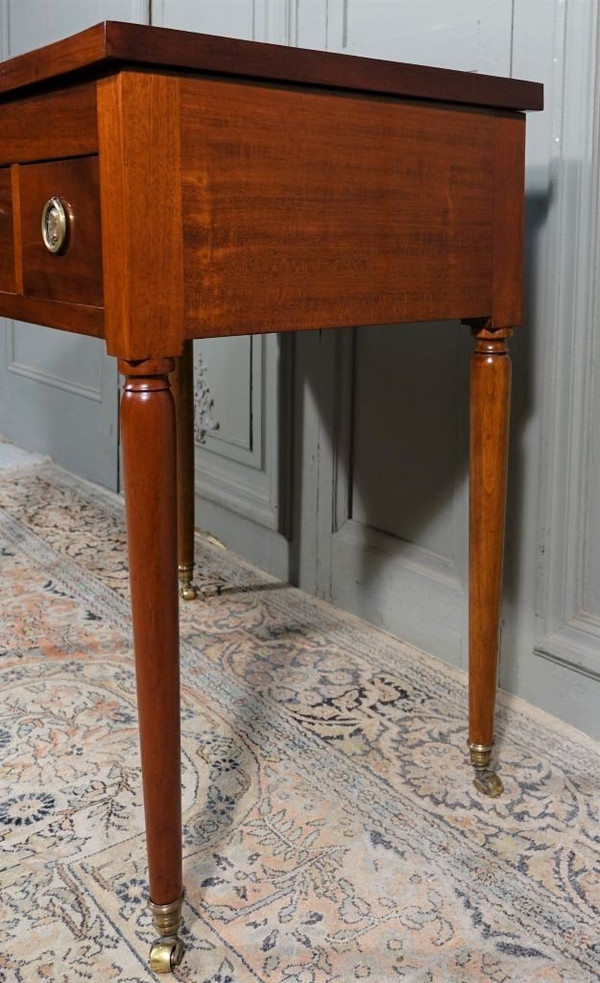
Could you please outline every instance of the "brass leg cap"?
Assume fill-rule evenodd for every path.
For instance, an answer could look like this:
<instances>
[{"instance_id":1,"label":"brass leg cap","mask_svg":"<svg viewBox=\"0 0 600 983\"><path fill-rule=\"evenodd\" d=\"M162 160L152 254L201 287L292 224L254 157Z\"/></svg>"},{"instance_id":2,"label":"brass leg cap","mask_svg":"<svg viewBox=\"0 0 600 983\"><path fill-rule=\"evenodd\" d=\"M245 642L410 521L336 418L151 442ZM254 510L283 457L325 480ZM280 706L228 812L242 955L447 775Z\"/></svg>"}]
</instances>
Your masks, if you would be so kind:
<instances>
[{"instance_id":1,"label":"brass leg cap","mask_svg":"<svg viewBox=\"0 0 600 983\"><path fill-rule=\"evenodd\" d=\"M484 770L488 768L490 763L493 748L493 744L484 745L472 743L469 744L470 761L475 770Z\"/></svg>"},{"instance_id":2,"label":"brass leg cap","mask_svg":"<svg viewBox=\"0 0 600 983\"><path fill-rule=\"evenodd\" d=\"M171 973L181 962L184 954L184 946L182 940L176 937L161 937L152 944L149 957L149 965L151 970L159 974Z\"/></svg>"},{"instance_id":3,"label":"brass leg cap","mask_svg":"<svg viewBox=\"0 0 600 983\"><path fill-rule=\"evenodd\" d=\"M159 941L167 939L173 941L176 937L178 931L182 924L182 911L184 899L184 894L182 893L181 897L172 902L165 904L159 904L153 903L150 899L149 904L155 929L160 937Z\"/></svg>"},{"instance_id":4,"label":"brass leg cap","mask_svg":"<svg viewBox=\"0 0 600 983\"><path fill-rule=\"evenodd\" d=\"M190 564L179 564L178 569L180 588L180 595L183 600L188 601L194 600L197 596L198 592L196 588L193 584L193 579L194 563Z\"/></svg>"},{"instance_id":5,"label":"brass leg cap","mask_svg":"<svg viewBox=\"0 0 600 983\"><path fill-rule=\"evenodd\" d=\"M503 792L504 788L501 780L495 772L488 770L476 771L473 784L477 790L482 794L493 798L498 796Z\"/></svg>"}]
</instances>

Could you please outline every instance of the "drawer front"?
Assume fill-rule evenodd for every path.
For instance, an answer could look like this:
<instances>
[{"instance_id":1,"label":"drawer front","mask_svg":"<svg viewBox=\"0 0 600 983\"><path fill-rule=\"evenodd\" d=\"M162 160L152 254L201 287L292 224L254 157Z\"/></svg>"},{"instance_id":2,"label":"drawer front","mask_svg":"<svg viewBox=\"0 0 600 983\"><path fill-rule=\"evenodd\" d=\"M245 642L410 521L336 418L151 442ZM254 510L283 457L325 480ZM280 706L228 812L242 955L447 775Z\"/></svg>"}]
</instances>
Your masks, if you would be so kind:
<instances>
[{"instance_id":1,"label":"drawer front","mask_svg":"<svg viewBox=\"0 0 600 983\"><path fill-rule=\"evenodd\" d=\"M96 96L96 84L91 82L53 91L31 94L26 97L18 97L0 102L0 164L23 163L97 154L98 150Z\"/></svg>"},{"instance_id":2,"label":"drawer front","mask_svg":"<svg viewBox=\"0 0 600 983\"><path fill-rule=\"evenodd\" d=\"M0 291L15 292L16 288L15 277L14 237L11 180L10 167L2 167L0 171Z\"/></svg>"},{"instance_id":3,"label":"drawer front","mask_svg":"<svg viewBox=\"0 0 600 983\"><path fill-rule=\"evenodd\" d=\"M25 165L19 168L20 180L20 216L24 296L49 300L103 307L102 254L98 158L94 156L61 161ZM53 198L59 199L66 216L67 231L64 246L57 252L49 251L42 234L42 218L46 204Z\"/></svg>"}]
</instances>

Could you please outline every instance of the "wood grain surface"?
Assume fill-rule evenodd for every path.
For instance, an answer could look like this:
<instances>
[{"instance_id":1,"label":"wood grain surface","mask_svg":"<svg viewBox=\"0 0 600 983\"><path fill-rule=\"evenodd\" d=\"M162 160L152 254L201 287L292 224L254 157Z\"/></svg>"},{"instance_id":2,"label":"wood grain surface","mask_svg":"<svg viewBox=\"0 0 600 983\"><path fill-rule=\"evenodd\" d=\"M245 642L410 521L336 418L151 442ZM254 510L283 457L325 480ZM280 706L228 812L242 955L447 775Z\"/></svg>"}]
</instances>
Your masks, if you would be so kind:
<instances>
[{"instance_id":1,"label":"wood grain surface","mask_svg":"<svg viewBox=\"0 0 600 983\"><path fill-rule=\"evenodd\" d=\"M184 338L183 314L184 302L182 209L181 196L179 80L170 76L123 72L98 82L98 115L102 201L104 289L106 310L105 331L108 352L129 359L142 359L152 355L177 356L182 353Z\"/></svg>"},{"instance_id":2,"label":"wood grain surface","mask_svg":"<svg viewBox=\"0 0 600 983\"><path fill-rule=\"evenodd\" d=\"M27 98L19 97L9 102L0 103L0 164L21 163L97 153L98 146L96 112L95 87L93 82L64 89L59 92L43 92L31 95Z\"/></svg>"},{"instance_id":3,"label":"wood grain surface","mask_svg":"<svg viewBox=\"0 0 600 983\"><path fill-rule=\"evenodd\" d=\"M79 70L99 70L104 63L145 65L271 81L305 84L429 100L518 110L543 109L543 87L536 83L419 65L413 65L326 52L219 37L156 27L109 21L66 39L0 64L0 94Z\"/></svg>"},{"instance_id":4,"label":"wood grain surface","mask_svg":"<svg viewBox=\"0 0 600 983\"><path fill-rule=\"evenodd\" d=\"M22 242L21 213L21 196L20 173L22 165L18 164L13 164L10 169L11 173L12 197L14 241L14 256L15 288L17 293L23 295L23 265Z\"/></svg>"},{"instance_id":5,"label":"wood grain surface","mask_svg":"<svg viewBox=\"0 0 600 983\"><path fill-rule=\"evenodd\" d=\"M182 149L186 330L193 337L491 315L492 306L492 248L494 224L494 128L498 121L492 114L436 108L369 98L195 79L181 81ZM510 226L505 234L522 236L522 228Z\"/></svg>"},{"instance_id":6,"label":"wood grain surface","mask_svg":"<svg viewBox=\"0 0 600 983\"><path fill-rule=\"evenodd\" d=\"M486 746L492 744L494 735L494 709L496 696L503 559L511 378L511 362L507 340L510 330L500 331L492 338L486 327L474 330L475 343L471 361L470 402L470 482L469 561L469 742Z\"/></svg>"},{"instance_id":7,"label":"wood grain surface","mask_svg":"<svg viewBox=\"0 0 600 983\"><path fill-rule=\"evenodd\" d=\"M516 113L513 117L497 118L494 127L494 232L493 255L493 301L491 326L496 327L511 327L522 323L524 210L525 152L525 118Z\"/></svg>"},{"instance_id":8,"label":"wood grain surface","mask_svg":"<svg viewBox=\"0 0 600 983\"><path fill-rule=\"evenodd\" d=\"M85 157L72 160L25 165L19 168L20 202L24 294L28 296L101 307L103 303L100 202L98 157ZM41 216L46 202L53 197L61 198L69 215L69 233L65 250L57 254L49 252L43 242L41 231Z\"/></svg>"},{"instance_id":9,"label":"wood grain surface","mask_svg":"<svg viewBox=\"0 0 600 983\"><path fill-rule=\"evenodd\" d=\"M175 411L168 376L173 367L170 361L133 363L120 362L119 369L126 377L121 407L122 448L138 709L151 901L157 904L167 904L182 897L182 881L179 634L177 571L177 527Z\"/></svg>"},{"instance_id":10,"label":"wood grain surface","mask_svg":"<svg viewBox=\"0 0 600 983\"><path fill-rule=\"evenodd\" d=\"M12 185L10 168L0 168L0 290L12 292L16 290L13 219Z\"/></svg>"},{"instance_id":11,"label":"wood grain surface","mask_svg":"<svg viewBox=\"0 0 600 983\"><path fill-rule=\"evenodd\" d=\"M180 566L194 568L195 490L194 452L195 448L194 429L194 387L193 342L186 341L182 356L176 360L175 369L171 377L171 383L176 410L177 435L178 547L178 561Z\"/></svg>"},{"instance_id":12,"label":"wood grain surface","mask_svg":"<svg viewBox=\"0 0 600 983\"><path fill-rule=\"evenodd\" d=\"M59 328L66 331L100 338L104 337L104 308L82 304L76 304L22 296L10 293L0 293L0 316L43 326Z\"/></svg>"}]
</instances>

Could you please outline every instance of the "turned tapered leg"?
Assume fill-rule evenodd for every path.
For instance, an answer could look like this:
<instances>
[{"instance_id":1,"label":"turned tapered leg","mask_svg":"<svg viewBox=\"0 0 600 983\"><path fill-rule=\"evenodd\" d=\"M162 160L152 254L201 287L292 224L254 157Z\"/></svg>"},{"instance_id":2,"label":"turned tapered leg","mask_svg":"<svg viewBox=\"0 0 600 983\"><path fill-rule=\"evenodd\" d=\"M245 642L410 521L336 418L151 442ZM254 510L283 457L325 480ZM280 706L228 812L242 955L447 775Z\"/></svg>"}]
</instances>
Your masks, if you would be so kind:
<instances>
[{"instance_id":1,"label":"turned tapered leg","mask_svg":"<svg viewBox=\"0 0 600 983\"><path fill-rule=\"evenodd\" d=\"M471 363L470 421L470 513L469 536L469 742L471 761L475 769L475 786L484 794L495 796L502 791L502 782L489 767L494 737L494 715L497 680L501 591L503 557L511 366L507 342L511 330L492 331L485 328L474 328L474 347Z\"/></svg>"},{"instance_id":2,"label":"turned tapered leg","mask_svg":"<svg viewBox=\"0 0 600 983\"><path fill-rule=\"evenodd\" d=\"M151 951L150 964L157 972L167 972L182 959L183 945L177 937L183 898L182 867L179 659L177 568L176 434L174 405L169 382L172 360L166 359L135 363L120 361L120 370L126 377L121 407L121 426L137 694L151 907L159 937Z\"/></svg>"},{"instance_id":3,"label":"turned tapered leg","mask_svg":"<svg viewBox=\"0 0 600 983\"><path fill-rule=\"evenodd\" d=\"M183 355L176 360L176 366L171 378L176 408L177 430L177 460L179 577L181 597L185 600L192 600L198 595L193 583L194 559L194 407L193 384L193 341L185 341Z\"/></svg>"}]
</instances>

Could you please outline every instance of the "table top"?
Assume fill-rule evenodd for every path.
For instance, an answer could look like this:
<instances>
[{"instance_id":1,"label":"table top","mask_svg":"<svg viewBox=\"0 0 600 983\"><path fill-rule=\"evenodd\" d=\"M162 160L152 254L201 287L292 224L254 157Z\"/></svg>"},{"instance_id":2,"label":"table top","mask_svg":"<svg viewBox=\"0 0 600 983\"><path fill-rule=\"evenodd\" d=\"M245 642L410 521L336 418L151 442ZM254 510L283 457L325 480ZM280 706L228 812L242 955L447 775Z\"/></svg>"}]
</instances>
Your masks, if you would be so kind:
<instances>
[{"instance_id":1,"label":"table top","mask_svg":"<svg viewBox=\"0 0 600 983\"><path fill-rule=\"evenodd\" d=\"M26 87L46 82L98 75L127 66L147 66L264 81L307 85L446 103L510 110L539 110L543 108L543 86L537 83L478 74L241 40L120 22L106 21L65 39L0 63L0 99Z\"/></svg>"}]
</instances>

